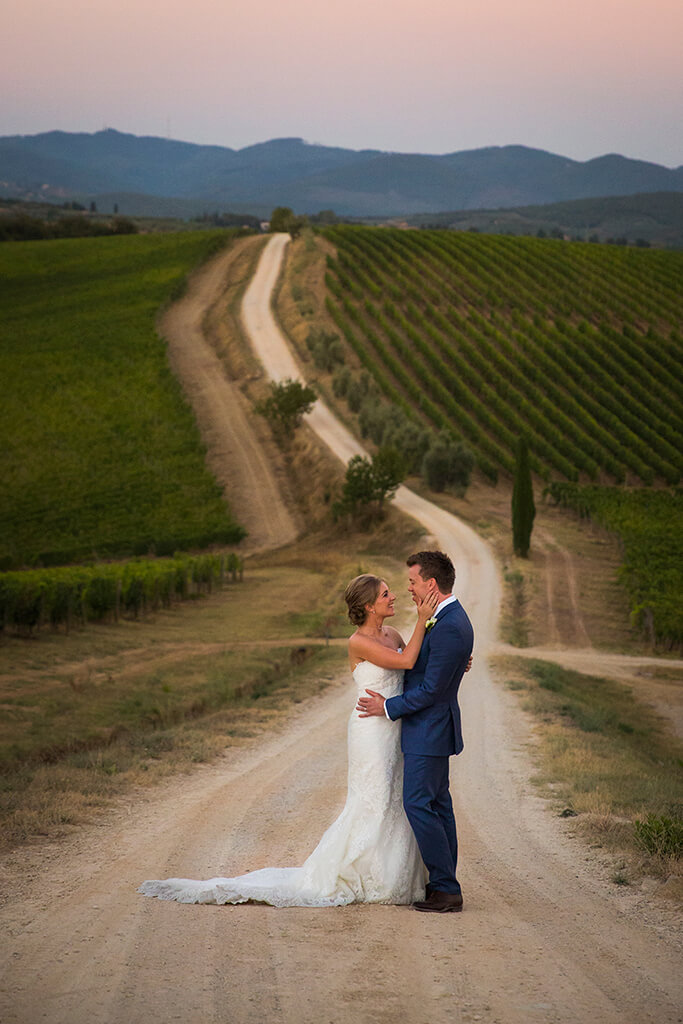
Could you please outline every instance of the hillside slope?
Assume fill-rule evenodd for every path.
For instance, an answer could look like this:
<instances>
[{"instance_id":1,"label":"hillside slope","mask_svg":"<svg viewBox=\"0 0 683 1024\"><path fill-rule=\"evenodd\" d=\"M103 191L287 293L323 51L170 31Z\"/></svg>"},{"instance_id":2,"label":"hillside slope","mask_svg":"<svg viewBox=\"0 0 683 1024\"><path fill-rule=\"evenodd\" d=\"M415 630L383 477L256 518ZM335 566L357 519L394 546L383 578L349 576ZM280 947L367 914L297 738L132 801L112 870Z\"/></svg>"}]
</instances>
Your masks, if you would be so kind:
<instances>
[{"instance_id":1,"label":"hillside slope","mask_svg":"<svg viewBox=\"0 0 683 1024\"><path fill-rule=\"evenodd\" d=\"M645 242L663 247L683 248L683 193L671 192L657 192L618 196L606 196L555 203L499 209L464 210L412 216L406 219L410 225L435 228L448 228L514 235L528 234L569 236L578 240L592 241L623 240Z\"/></svg>"},{"instance_id":2,"label":"hillside slope","mask_svg":"<svg viewBox=\"0 0 683 1024\"><path fill-rule=\"evenodd\" d=\"M517 437L527 434L534 470L543 476L611 482L678 483L683 467L683 423L681 418L683 345L679 331L683 318L683 254L679 253L468 233L339 227L326 230L326 237L337 246L337 258L328 259L329 310L348 346L372 376L379 395L420 428L452 431L474 450L483 473L495 480L500 469L511 473ZM381 443L377 399L372 395L360 411L367 432Z\"/></svg>"},{"instance_id":3,"label":"hillside slope","mask_svg":"<svg viewBox=\"0 0 683 1024\"><path fill-rule=\"evenodd\" d=\"M108 129L94 134L57 132L0 138L0 194L11 196L64 198L131 193L198 201L266 215L274 205L286 204L303 213L332 208L344 216L401 215L411 213L552 202L583 197L659 191L683 191L683 171L613 154L582 162L523 146L496 147L438 155L389 153L372 150L359 151L309 144L298 138L277 139L238 150L217 146L204 146L157 138L142 138Z\"/></svg>"}]
</instances>

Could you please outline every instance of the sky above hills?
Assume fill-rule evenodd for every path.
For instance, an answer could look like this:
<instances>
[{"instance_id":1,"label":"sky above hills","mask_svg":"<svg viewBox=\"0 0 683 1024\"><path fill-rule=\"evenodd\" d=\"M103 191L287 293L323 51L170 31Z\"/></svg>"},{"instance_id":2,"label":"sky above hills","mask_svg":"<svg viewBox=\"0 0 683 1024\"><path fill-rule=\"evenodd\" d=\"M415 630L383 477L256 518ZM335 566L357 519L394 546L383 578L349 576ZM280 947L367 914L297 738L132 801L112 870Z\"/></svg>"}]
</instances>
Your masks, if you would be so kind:
<instances>
[{"instance_id":1,"label":"sky above hills","mask_svg":"<svg viewBox=\"0 0 683 1024\"><path fill-rule=\"evenodd\" d=\"M679 0L391 0L336 0L314 4L309 0L77 0L23 0L4 23L0 47L0 135L29 134L54 129L91 132L108 126L122 131L239 148L274 137L297 136L328 145L409 152L442 153L485 146L518 143L584 160L613 151L673 167L683 164L683 74L681 70L683 7Z\"/></svg>"}]
</instances>

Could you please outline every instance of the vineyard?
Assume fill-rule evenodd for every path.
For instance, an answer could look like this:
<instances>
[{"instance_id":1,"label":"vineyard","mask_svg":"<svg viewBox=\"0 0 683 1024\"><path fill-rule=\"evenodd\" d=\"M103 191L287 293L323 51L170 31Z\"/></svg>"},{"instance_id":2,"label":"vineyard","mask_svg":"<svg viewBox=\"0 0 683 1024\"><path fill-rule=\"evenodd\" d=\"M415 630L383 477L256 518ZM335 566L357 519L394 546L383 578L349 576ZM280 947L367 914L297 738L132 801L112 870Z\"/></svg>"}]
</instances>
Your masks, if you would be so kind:
<instances>
[{"instance_id":1,"label":"vineyard","mask_svg":"<svg viewBox=\"0 0 683 1024\"><path fill-rule=\"evenodd\" d=\"M582 517L618 534L623 546L623 564L620 571L630 597L634 623L648 634L653 643L663 643L673 647L683 645L683 617L682 613L683 581L683 492L648 489L628 490L555 482L548 488L551 499L564 508L572 509Z\"/></svg>"},{"instance_id":2,"label":"vineyard","mask_svg":"<svg viewBox=\"0 0 683 1024\"><path fill-rule=\"evenodd\" d=\"M678 483L683 468L683 343L679 333L683 319L683 253L446 231L412 231L342 226L326 229L324 236L336 246L337 257L328 257L328 309L338 328L387 402L422 428L453 433L473 449L480 469L491 480L511 471L518 436L527 436L533 470L544 478L630 484Z\"/></svg>"},{"instance_id":3,"label":"vineyard","mask_svg":"<svg viewBox=\"0 0 683 1024\"><path fill-rule=\"evenodd\" d=\"M83 626L90 622L116 621L123 615L135 617L203 593L210 593L214 586L242 577L243 566L238 554L224 555L177 556L171 559L144 560L89 566L61 567L0 573L0 632L30 635L42 627L70 629L74 625Z\"/></svg>"},{"instance_id":4,"label":"vineyard","mask_svg":"<svg viewBox=\"0 0 683 1024\"><path fill-rule=\"evenodd\" d=\"M0 247L2 346L0 353L0 432L4 440L0 454L0 569L55 565L106 556L163 555L215 543L235 543L245 534L233 519L218 486L205 465L205 454L194 419L168 366L165 347L153 330L159 307L181 287L187 272L232 237L223 230L158 235L16 243Z\"/></svg>"}]
</instances>

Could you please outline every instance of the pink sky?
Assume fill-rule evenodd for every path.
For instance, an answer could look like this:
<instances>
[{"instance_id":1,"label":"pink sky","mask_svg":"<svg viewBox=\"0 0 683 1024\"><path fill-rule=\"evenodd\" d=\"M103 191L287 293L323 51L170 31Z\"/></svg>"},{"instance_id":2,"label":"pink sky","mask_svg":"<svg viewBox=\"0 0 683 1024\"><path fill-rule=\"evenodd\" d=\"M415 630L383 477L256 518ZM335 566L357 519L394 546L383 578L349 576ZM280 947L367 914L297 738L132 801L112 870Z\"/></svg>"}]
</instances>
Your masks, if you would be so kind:
<instances>
[{"instance_id":1,"label":"pink sky","mask_svg":"<svg viewBox=\"0 0 683 1024\"><path fill-rule=\"evenodd\" d=\"M194 0L186 3L174 0L20 0L4 23L0 49L0 134L30 134L44 130L94 131L103 128L237 147L289 134L329 145L433 153L512 143L534 146L582 160L612 151L673 166L683 165L683 4L678 0L408 0L318 0Z\"/></svg>"}]
</instances>

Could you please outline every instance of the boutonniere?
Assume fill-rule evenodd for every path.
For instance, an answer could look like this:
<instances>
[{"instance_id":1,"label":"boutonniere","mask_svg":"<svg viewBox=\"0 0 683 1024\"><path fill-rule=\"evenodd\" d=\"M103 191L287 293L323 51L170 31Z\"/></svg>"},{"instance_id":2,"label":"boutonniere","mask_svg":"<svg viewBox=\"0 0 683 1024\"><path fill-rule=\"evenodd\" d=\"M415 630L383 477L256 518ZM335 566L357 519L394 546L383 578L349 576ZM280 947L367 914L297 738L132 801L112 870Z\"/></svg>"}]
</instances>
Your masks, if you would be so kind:
<instances>
[{"instance_id":1,"label":"boutonniere","mask_svg":"<svg viewBox=\"0 0 683 1024\"><path fill-rule=\"evenodd\" d=\"M430 631L436 623L437 621L436 617L431 617L426 621L425 626L426 632Z\"/></svg>"}]
</instances>

